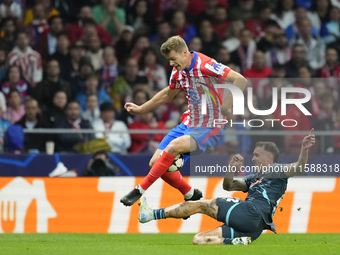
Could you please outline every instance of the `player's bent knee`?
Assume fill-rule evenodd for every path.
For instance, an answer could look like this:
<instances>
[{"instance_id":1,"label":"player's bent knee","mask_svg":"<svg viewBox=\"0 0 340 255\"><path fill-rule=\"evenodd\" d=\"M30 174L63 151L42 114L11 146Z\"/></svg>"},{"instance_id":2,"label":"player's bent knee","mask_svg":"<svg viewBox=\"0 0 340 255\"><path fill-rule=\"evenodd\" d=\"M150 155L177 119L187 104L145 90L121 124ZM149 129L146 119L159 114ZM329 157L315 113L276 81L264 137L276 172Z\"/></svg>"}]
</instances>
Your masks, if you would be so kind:
<instances>
[{"instance_id":1,"label":"player's bent knee","mask_svg":"<svg viewBox=\"0 0 340 255\"><path fill-rule=\"evenodd\" d=\"M198 245L202 243L202 235L203 234L199 233L195 235L193 239L193 243L194 245Z\"/></svg>"},{"instance_id":2,"label":"player's bent knee","mask_svg":"<svg viewBox=\"0 0 340 255\"><path fill-rule=\"evenodd\" d=\"M169 154L174 156L178 156L176 155L180 154L180 144L176 141L172 141L172 143L171 141L167 147L166 147L165 151Z\"/></svg>"}]
</instances>

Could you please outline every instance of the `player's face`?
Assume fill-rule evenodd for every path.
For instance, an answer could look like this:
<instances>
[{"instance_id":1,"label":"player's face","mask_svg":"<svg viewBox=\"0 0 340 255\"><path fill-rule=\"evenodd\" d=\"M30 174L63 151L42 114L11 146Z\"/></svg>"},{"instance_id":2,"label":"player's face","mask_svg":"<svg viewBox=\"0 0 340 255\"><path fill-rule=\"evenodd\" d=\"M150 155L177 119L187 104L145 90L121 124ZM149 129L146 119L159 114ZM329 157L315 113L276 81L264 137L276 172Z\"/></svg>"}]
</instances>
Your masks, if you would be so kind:
<instances>
[{"instance_id":1,"label":"player's face","mask_svg":"<svg viewBox=\"0 0 340 255\"><path fill-rule=\"evenodd\" d=\"M186 56L189 52L186 49L181 52L180 53L175 51L174 50L170 51L169 56L168 54L167 58L170 62L170 66L174 67L179 71L183 70L187 68L186 61Z\"/></svg>"},{"instance_id":2,"label":"player's face","mask_svg":"<svg viewBox=\"0 0 340 255\"><path fill-rule=\"evenodd\" d=\"M270 164L270 160L271 154L263 149L265 148L263 147L256 147L253 153L254 156L253 156L252 160L254 164L257 168L258 171L261 170L262 166L267 166Z\"/></svg>"}]
</instances>

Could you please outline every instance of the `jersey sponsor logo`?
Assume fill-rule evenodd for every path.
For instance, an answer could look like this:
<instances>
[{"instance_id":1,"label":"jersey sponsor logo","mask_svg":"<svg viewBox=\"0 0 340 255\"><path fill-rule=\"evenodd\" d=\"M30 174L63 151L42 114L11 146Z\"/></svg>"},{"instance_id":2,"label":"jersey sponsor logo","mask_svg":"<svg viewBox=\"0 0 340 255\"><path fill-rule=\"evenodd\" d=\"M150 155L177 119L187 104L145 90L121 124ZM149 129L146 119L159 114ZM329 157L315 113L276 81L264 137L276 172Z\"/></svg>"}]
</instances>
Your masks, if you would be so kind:
<instances>
[{"instance_id":1,"label":"jersey sponsor logo","mask_svg":"<svg viewBox=\"0 0 340 255\"><path fill-rule=\"evenodd\" d=\"M188 89L188 94L190 99L189 100L190 104L201 104L201 100L200 95L193 90L194 89Z\"/></svg>"},{"instance_id":2,"label":"jersey sponsor logo","mask_svg":"<svg viewBox=\"0 0 340 255\"><path fill-rule=\"evenodd\" d=\"M204 67L210 71L218 75L224 76L222 75L226 72L224 72L224 68L225 66L223 64L219 63L215 63L212 65L208 63L206 63Z\"/></svg>"}]
</instances>

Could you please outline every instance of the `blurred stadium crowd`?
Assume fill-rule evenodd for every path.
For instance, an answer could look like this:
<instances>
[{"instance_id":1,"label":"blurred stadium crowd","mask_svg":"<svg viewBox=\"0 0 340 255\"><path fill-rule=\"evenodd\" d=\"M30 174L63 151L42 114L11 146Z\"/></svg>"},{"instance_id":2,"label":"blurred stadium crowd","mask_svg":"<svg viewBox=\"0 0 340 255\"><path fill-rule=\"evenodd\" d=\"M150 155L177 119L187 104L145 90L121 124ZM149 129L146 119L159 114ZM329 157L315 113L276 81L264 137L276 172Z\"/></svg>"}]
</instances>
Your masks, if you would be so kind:
<instances>
[{"instance_id":1,"label":"blurred stadium crowd","mask_svg":"<svg viewBox=\"0 0 340 255\"><path fill-rule=\"evenodd\" d=\"M94 134L25 134L24 148L7 147L5 141L6 132L0 132L0 150L7 152L30 152L37 150L45 152L45 141L54 140L56 152L74 152L74 145L90 141L95 138L104 138L113 153L144 153L154 151L165 135L131 134L124 132L129 129L168 129L177 125L183 112L188 109L184 91L179 92L174 100L152 112L139 115L131 115L123 108L125 101L131 101L139 105L145 102L156 93L167 86L171 68L165 58L160 55L159 47L171 35L181 35L188 44L190 50L198 51L209 56L252 79L249 83L253 88L253 104L256 109L269 109L272 102L272 88L277 86L279 94L282 87L301 87L309 89L313 97L306 106L313 116L305 116L294 106L288 107L286 119L295 119L300 124L293 128L282 127L277 121L273 128L270 121L257 130L310 130L311 126L318 130L340 130L339 90L340 72L339 60L340 46L340 0L136 0L2 0L0 6L0 118L0 130L6 130L14 124L27 129L44 128L91 129L102 131ZM240 130L255 129L237 125L226 130L224 142L214 149L220 153L250 152L256 142L263 139L275 141L283 153L294 153L300 148L298 137L268 136L266 132L261 136L233 136L232 129ZM328 153L338 153L340 149L340 137L325 137L324 145ZM253 116L250 112L241 118L282 119L279 108L270 116ZM234 120L240 121L240 116L230 116ZM19 129L13 129L11 136L15 136ZM113 130L118 132L105 134L105 130Z\"/></svg>"}]
</instances>

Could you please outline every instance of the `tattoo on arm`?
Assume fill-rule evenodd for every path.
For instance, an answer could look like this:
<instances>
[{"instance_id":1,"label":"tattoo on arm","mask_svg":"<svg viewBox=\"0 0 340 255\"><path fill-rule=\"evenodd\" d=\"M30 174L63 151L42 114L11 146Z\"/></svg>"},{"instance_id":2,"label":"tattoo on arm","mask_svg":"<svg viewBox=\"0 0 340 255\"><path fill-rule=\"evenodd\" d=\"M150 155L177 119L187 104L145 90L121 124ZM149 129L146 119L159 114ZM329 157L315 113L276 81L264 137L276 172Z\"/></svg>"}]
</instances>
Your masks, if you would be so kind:
<instances>
[{"instance_id":1,"label":"tattoo on arm","mask_svg":"<svg viewBox=\"0 0 340 255\"><path fill-rule=\"evenodd\" d=\"M232 185L232 186L231 190L236 191L247 191L247 187L245 181L241 180L233 180Z\"/></svg>"}]
</instances>

